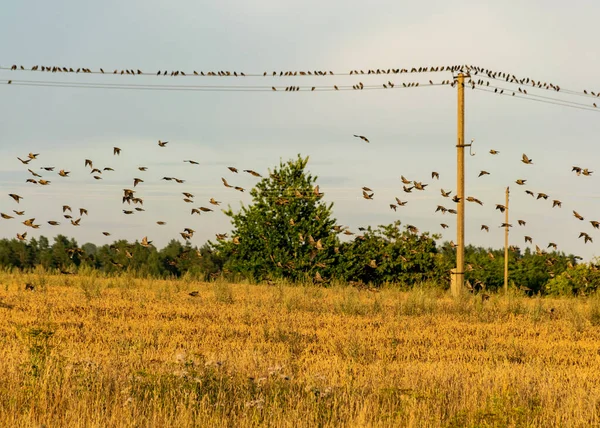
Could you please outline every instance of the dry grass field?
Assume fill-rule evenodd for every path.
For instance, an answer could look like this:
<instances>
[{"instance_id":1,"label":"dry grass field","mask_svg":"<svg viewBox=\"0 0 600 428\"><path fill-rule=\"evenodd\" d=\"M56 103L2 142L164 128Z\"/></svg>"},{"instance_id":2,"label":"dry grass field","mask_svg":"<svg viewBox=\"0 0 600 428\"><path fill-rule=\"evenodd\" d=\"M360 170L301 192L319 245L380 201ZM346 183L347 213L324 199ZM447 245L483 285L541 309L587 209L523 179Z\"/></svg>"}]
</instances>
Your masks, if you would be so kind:
<instances>
[{"instance_id":1,"label":"dry grass field","mask_svg":"<svg viewBox=\"0 0 600 428\"><path fill-rule=\"evenodd\" d=\"M543 299L492 295L487 302L469 294L456 301L443 292L425 288L409 292L386 289L376 293L341 287L321 288L308 286L201 283L183 279L175 281L136 280L127 276L104 278L92 273L81 276L56 276L40 272L29 274L0 272L0 426L95 427L235 427L258 426L287 427L353 426L427 427L542 426L599 426L600 418L600 299ZM34 284L34 290L25 290L25 283ZM199 290L196 298L187 294Z\"/></svg>"}]
</instances>

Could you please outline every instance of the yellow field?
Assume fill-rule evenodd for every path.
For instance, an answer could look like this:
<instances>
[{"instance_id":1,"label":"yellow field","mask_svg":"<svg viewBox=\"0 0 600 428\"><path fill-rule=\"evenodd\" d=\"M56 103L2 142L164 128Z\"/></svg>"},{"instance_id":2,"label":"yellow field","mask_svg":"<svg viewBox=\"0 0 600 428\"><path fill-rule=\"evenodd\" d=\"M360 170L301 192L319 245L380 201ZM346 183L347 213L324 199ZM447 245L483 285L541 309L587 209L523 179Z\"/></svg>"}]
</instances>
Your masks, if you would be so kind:
<instances>
[{"instance_id":1,"label":"yellow field","mask_svg":"<svg viewBox=\"0 0 600 428\"><path fill-rule=\"evenodd\" d=\"M95 427L176 427L197 426L201 427L434 426L599 426L600 416L600 299L531 299L514 296L492 296L487 302L468 294L457 301L435 290L404 292L387 289L377 293L340 287L328 288L256 285L179 281L137 280L128 277L64 276L0 273L0 426ZM35 291L25 291L25 283L33 283ZM196 298L187 294L194 290L200 291Z\"/></svg>"}]
</instances>

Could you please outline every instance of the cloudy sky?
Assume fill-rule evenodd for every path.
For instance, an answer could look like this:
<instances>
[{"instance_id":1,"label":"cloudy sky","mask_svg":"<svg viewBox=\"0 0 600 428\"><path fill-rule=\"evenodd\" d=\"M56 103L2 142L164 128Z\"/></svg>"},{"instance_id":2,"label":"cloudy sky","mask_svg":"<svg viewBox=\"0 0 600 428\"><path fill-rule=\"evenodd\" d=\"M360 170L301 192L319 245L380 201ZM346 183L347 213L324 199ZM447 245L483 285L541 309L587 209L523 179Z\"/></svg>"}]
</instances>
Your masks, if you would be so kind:
<instances>
[{"instance_id":1,"label":"cloudy sky","mask_svg":"<svg viewBox=\"0 0 600 428\"><path fill-rule=\"evenodd\" d=\"M30 236L65 234L83 242L108 243L117 238L136 240L146 235L161 247L187 226L198 230L192 243L199 245L230 228L228 219L218 211L197 217L189 214L192 206L206 206L211 197L237 208L250 197L223 186L220 178L249 189L257 179L247 174L228 172L227 165L263 172L299 153L310 156L309 170L317 176L339 223L352 227L386 224L396 219L439 234L442 222L449 225L442 239L456 241L456 217L433 212L438 204L451 208L454 203L440 196L440 189L456 189L456 88L425 85L430 79L438 83L453 76L449 73L380 76L278 77L156 77L156 70L225 70L255 73L277 70L363 70L463 64L470 64L560 85L562 94L528 88L529 93L591 106L595 99L567 95L565 91L599 91L596 23L600 5L590 1L565 2L539 0L492 2L458 1L386 2L249 0L199 1L21 1L4 4L0 18L0 188L0 213L25 210L25 216L0 221L0 238L28 230ZM593 229L588 220L600 220L600 155L596 148L600 127L598 112L479 91L466 91L466 140L475 139L474 156L466 156L466 194L480 199L485 205L466 204L466 243L498 248L503 245L502 214L493 208L504 201L505 187L511 188L511 243L525 248L525 234L543 248L555 241L562 250L589 258L599 254L600 231ZM156 85L321 86L396 83L394 90L266 92L122 90L17 85L23 81ZM149 75L134 76L55 74L5 70L14 64L114 69L140 69ZM135 176L145 180L137 188L147 211L129 216L122 214L121 194ZM62 218L62 204L89 209L77 228ZM400 175L430 184L424 192L403 193ZM48 187L26 183L29 167L52 182ZM95 181L83 161L90 158L98 168L115 168ZM43 226L36 232L18 223L33 216ZM574 164L597 172L589 177L577 176L570 170ZM549 194L549 200L537 200L525 194L525 189ZM396 196L409 203L395 212L388 208ZM376 191L372 202L361 198L362 185ZM187 180L183 185L159 180L166 175ZM27 165L20 164L30 151L41 155ZM194 205L183 202L182 191L195 194ZM579 233L588 232L596 242L584 245ZM419 88L399 89L403 82L421 82ZM533 166L520 163L522 152L533 158ZM17 205L7 193L17 193L25 198ZM71 171L69 179L57 176L58 169ZM551 209L553 198L563 201L563 207ZM56 166L54 173L44 173L41 166ZM122 148L121 156L112 156L113 145ZM370 144L354 138L353 134L366 135ZM440 181L430 179L432 170L440 172ZM63 222L55 228L46 223L47 219ZM582 222L573 217L573 209L586 218ZM157 147L157 140L170 141L166 148ZM515 185L515 179L527 179L526 186ZM479 230L482 224L490 225L490 233ZM156 226L156 220L168 221L165 227ZM199 165L183 163L185 159L197 160ZM501 152L496 157L489 154L490 148ZM481 169L491 173L478 179ZM528 222L517 227L517 218Z\"/></svg>"}]
</instances>

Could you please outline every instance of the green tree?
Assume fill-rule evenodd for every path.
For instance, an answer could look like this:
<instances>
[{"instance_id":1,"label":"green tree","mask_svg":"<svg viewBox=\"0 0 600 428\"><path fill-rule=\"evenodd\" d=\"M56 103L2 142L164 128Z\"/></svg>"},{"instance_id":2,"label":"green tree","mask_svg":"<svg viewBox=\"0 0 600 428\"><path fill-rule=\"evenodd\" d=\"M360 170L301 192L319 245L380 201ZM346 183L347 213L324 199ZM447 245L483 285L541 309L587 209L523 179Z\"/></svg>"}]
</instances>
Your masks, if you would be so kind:
<instances>
[{"instance_id":1,"label":"green tree","mask_svg":"<svg viewBox=\"0 0 600 428\"><path fill-rule=\"evenodd\" d=\"M365 229L363 234L340 246L338 261L336 268L336 278L348 281L357 281L377 285L393 282L409 286L428 280L439 280L444 276L438 269L435 239L439 239L438 235L430 236L428 232L422 233L408 226L402 231L400 220L388 225L380 225L377 229L373 229L369 226Z\"/></svg>"},{"instance_id":2,"label":"green tree","mask_svg":"<svg viewBox=\"0 0 600 428\"><path fill-rule=\"evenodd\" d=\"M266 177L261 179L250 192L253 199L251 206L243 206L237 214L230 208L224 213L230 217L233 227L231 238L220 239L215 243L210 242L219 257L227 259L224 267L258 281L267 277L283 277L295 280L314 278L317 273L324 278L329 276L335 256L334 248L338 246L337 236L332 229L335 223L331 213L333 204L328 205L322 201L323 195L315 185L318 178L305 171L309 158L298 155L297 159L282 162Z\"/></svg>"}]
</instances>

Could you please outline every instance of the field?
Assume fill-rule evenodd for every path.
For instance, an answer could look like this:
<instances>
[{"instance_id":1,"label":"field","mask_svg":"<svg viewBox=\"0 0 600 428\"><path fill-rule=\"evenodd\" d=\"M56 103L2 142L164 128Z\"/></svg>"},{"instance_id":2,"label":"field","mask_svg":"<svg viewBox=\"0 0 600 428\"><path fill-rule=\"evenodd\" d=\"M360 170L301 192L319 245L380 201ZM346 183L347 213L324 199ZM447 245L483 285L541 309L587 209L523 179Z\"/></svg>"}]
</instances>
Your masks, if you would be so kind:
<instances>
[{"instance_id":1,"label":"field","mask_svg":"<svg viewBox=\"0 0 600 428\"><path fill-rule=\"evenodd\" d=\"M455 301L442 291L426 287L407 292L384 288L378 292L342 287L320 288L312 286L231 284L223 282L201 283L186 279L169 281L100 276L96 274L57 276L39 271L31 274L0 272L0 426L138 427L233 426L315 427L320 426L447 426L598 426L600 422L600 297L543 299L512 295L493 295L487 300L468 294ZM25 290L25 283L33 284L34 290Z\"/></svg>"}]
</instances>

